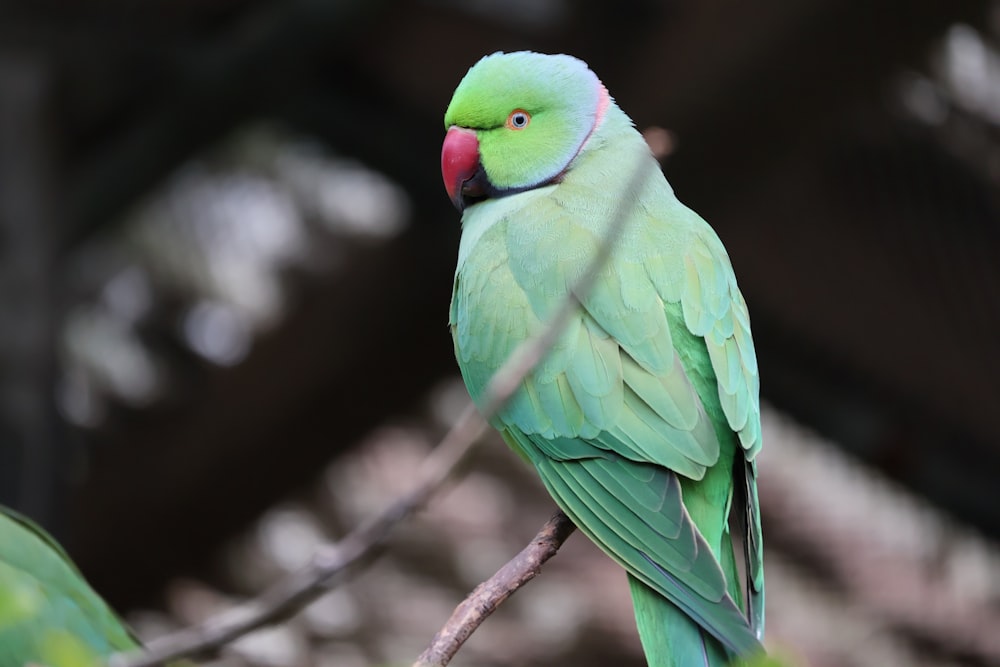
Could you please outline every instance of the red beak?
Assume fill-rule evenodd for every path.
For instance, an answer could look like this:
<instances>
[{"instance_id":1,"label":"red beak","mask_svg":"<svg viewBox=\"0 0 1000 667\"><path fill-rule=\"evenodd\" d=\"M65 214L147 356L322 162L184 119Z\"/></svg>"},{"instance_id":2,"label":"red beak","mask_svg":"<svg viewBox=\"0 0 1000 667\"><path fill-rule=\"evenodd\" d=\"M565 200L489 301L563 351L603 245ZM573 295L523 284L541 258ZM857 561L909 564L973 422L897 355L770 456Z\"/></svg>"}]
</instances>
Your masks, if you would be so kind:
<instances>
[{"instance_id":1,"label":"red beak","mask_svg":"<svg viewBox=\"0 0 1000 667\"><path fill-rule=\"evenodd\" d=\"M479 159L479 143L474 131L453 125L448 131L442 147L441 160L441 167L445 188L452 202L459 210L463 210L466 204L466 196L476 197L483 195L482 177L476 178L481 171Z\"/></svg>"}]
</instances>

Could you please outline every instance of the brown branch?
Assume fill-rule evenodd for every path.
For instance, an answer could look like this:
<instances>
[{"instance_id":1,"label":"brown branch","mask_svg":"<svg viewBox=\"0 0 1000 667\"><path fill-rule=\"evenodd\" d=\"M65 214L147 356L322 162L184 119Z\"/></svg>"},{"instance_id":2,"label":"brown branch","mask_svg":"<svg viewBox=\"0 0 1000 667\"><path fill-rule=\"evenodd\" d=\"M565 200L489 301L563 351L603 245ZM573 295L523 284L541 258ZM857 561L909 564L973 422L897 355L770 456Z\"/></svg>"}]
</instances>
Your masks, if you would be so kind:
<instances>
[{"instance_id":1,"label":"brown branch","mask_svg":"<svg viewBox=\"0 0 1000 667\"><path fill-rule=\"evenodd\" d=\"M422 466L418 484L377 516L355 529L339 542L317 548L308 566L278 582L258 597L200 624L149 642L145 650L111 656L109 667L152 667L178 658L214 653L227 644L259 628L287 619L338 584L347 572L372 558L375 551L385 543L392 529L425 503L445 482L485 430L486 422L499 411L554 343L579 306L579 299L588 292L610 256L627 219L627 214L635 200L634 194L656 164L642 157L637 163L597 252L554 316L538 334L521 343L489 381L478 413L470 404Z\"/></svg>"},{"instance_id":2,"label":"brown branch","mask_svg":"<svg viewBox=\"0 0 1000 667\"><path fill-rule=\"evenodd\" d=\"M503 602L540 572L542 565L554 555L569 536L575 530L575 526L567 516L560 511L553 515L525 548L486 581L478 585L462 603L458 605L452 615L412 667L445 667L481 623L499 607Z\"/></svg>"},{"instance_id":3,"label":"brown branch","mask_svg":"<svg viewBox=\"0 0 1000 667\"><path fill-rule=\"evenodd\" d=\"M370 560L376 550L384 544L393 528L424 504L438 490L468 453L485 429L485 423L471 403L426 460L418 477L421 481L409 492L399 498L380 514L358 527L338 542L318 547L308 565L278 582L258 597L200 624L148 642L145 650L129 654L118 654L109 661L110 667L151 667L178 658L212 653L236 639L257 629L289 618L308 604L336 586L350 570Z\"/></svg>"}]
</instances>

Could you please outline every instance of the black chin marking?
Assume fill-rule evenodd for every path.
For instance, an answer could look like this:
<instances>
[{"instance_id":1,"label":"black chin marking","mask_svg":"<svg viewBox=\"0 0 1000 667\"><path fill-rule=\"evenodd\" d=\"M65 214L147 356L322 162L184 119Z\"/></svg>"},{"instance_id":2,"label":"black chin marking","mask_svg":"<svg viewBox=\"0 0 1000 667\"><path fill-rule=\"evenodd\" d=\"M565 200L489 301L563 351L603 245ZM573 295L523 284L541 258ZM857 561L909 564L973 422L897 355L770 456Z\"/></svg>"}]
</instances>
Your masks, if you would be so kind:
<instances>
[{"instance_id":1,"label":"black chin marking","mask_svg":"<svg viewBox=\"0 0 1000 667\"><path fill-rule=\"evenodd\" d=\"M487 195L472 196L466 195L462 195L461 200L461 209L464 210L473 205L481 201L483 201L489 198Z\"/></svg>"},{"instance_id":2,"label":"black chin marking","mask_svg":"<svg viewBox=\"0 0 1000 667\"><path fill-rule=\"evenodd\" d=\"M480 165L473 177L463 184L461 197L463 210L481 201L500 198L532 190L541 187L562 182L565 170L546 180L536 183L524 186L505 188L498 188L490 181L484 170Z\"/></svg>"}]
</instances>

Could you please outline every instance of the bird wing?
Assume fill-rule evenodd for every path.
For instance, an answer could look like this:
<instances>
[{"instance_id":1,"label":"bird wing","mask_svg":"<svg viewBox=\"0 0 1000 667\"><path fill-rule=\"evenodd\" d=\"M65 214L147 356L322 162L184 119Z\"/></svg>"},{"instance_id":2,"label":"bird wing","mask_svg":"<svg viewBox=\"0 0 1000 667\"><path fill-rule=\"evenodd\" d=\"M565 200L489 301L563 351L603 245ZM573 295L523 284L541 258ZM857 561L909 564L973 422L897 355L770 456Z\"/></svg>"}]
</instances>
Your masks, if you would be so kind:
<instances>
[{"instance_id":1,"label":"bird wing","mask_svg":"<svg viewBox=\"0 0 1000 667\"><path fill-rule=\"evenodd\" d=\"M728 259L706 224L708 240L689 229L682 254L670 256L677 243L661 243L654 234L667 226L652 219L629 225L634 234L597 276L596 281L550 351L493 421L509 444L534 464L551 494L578 526L628 571L682 609L730 649L741 654L758 649L757 634L731 595L717 554L726 519L727 494L713 508L712 544L704 539L704 511L694 521L682 495L681 476L700 481L719 462L721 447L708 403L721 427L736 433L750 459L759 447L756 371L745 305L735 285ZM459 264L451 316L457 356L468 386L477 400L490 375L508 358L516 344L540 330L598 248L599 235L577 225L563 211L549 210L543 224L509 226L504 220L485 230L466 229L463 238L472 231L478 247ZM709 381L719 397L702 396L694 385ZM733 478L726 474L724 494L731 492Z\"/></svg>"},{"instance_id":2,"label":"bird wing","mask_svg":"<svg viewBox=\"0 0 1000 667\"><path fill-rule=\"evenodd\" d=\"M89 585L57 542L41 528L25 517L6 508L0 507L0 588L9 595L5 614L0 613L0 664L21 664L41 661L52 633L70 637L100 656L137 647L139 643L115 614Z\"/></svg>"}]
</instances>

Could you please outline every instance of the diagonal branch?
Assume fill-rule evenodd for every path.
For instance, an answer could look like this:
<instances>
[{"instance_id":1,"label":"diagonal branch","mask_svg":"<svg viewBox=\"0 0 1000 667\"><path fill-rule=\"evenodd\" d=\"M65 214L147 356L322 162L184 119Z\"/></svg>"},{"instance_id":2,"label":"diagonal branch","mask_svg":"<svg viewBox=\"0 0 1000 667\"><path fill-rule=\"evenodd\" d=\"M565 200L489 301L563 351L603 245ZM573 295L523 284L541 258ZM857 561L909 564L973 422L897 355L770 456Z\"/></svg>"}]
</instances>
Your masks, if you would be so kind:
<instances>
[{"instance_id":1,"label":"diagonal branch","mask_svg":"<svg viewBox=\"0 0 1000 667\"><path fill-rule=\"evenodd\" d=\"M486 581L478 585L473 591L455 610L452 615L412 667L445 667L473 633L490 614L522 586L539 574L542 565L554 555L569 536L575 530L575 526L567 516L560 511L553 515L525 548Z\"/></svg>"},{"instance_id":2,"label":"diagonal branch","mask_svg":"<svg viewBox=\"0 0 1000 667\"><path fill-rule=\"evenodd\" d=\"M420 482L409 492L398 498L380 514L355 529L338 542L324 545L316 549L309 564L279 581L258 597L200 624L151 641L143 651L114 656L109 663L111 667L151 667L178 658L212 653L242 636L262 627L285 620L334 587L353 569L372 559L385 543L393 528L407 518L436 492L465 457L485 430L485 423L471 403L426 460L418 477Z\"/></svg>"},{"instance_id":3,"label":"diagonal branch","mask_svg":"<svg viewBox=\"0 0 1000 667\"><path fill-rule=\"evenodd\" d=\"M486 421L496 415L525 378L553 345L606 264L623 229L638 189L656 163L644 155L638 161L597 252L554 316L537 335L521 343L488 383L479 412L470 404L424 463L418 477L419 483L380 514L355 529L337 543L325 545L317 549L308 565L278 582L258 597L200 624L149 642L146 650L112 656L109 662L110 667L153 667L178 658L213 653L229 643L259 628L285 620L334 587L354 568L370 561L387 540L393 528L422 506L441 487L471 450L486 428Z\"/></svg>"}]
</instances>

